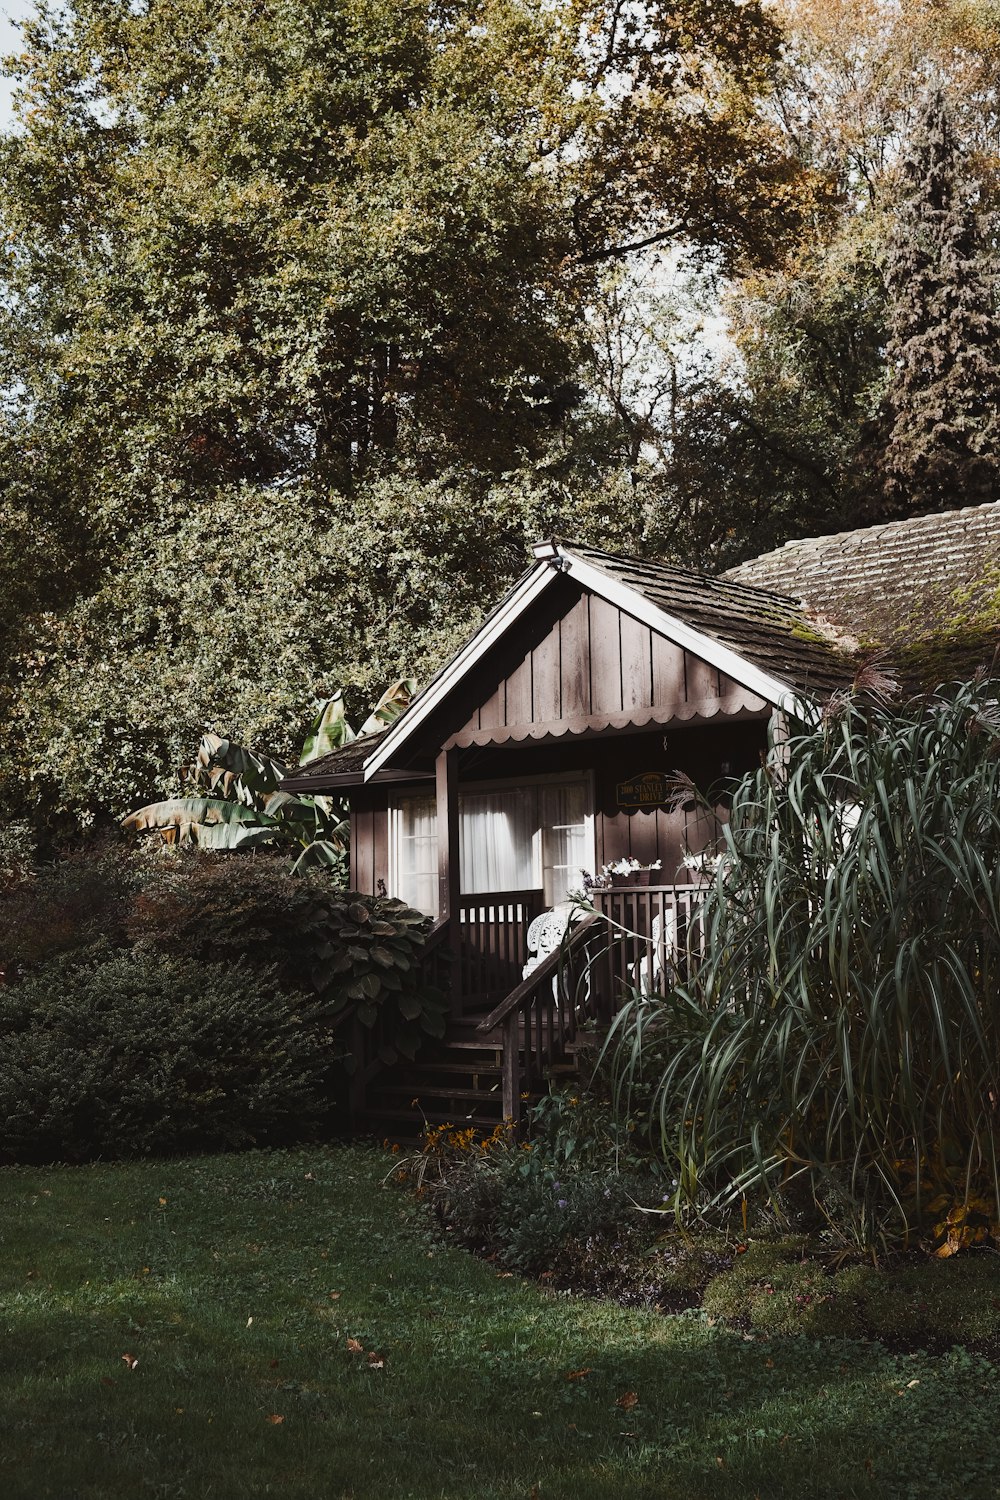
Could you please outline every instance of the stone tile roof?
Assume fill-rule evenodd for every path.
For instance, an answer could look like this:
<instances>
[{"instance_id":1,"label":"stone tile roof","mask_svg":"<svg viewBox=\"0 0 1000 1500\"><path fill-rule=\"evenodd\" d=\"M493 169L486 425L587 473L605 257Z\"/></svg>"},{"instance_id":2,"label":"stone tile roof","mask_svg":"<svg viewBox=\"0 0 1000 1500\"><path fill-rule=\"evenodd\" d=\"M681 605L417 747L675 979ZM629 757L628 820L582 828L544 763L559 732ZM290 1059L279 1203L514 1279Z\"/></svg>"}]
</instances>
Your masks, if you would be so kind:
<instances>
[{"instance_id":1,"label":"stone tile roof","mask_svg":"<svg viewBox=\"0 0 1000 1500\"><path fill-rule=\"evenodd\" d=\"M577 555L687 625L739 653L746 660L791 687L823 695L852 683L854 664L835 639L821 628L787 591L746 581L700 574L665 563L611 555L567 541L563 547L570 555Z\"/></svg>"},{"instance_id":2,"label":"stone tile roof","mask_svg":"<svg viewBox=\"0 0 1000 1500\"><path fill-rule=\"evenodd\" d=\"M723 580L794 595L815 621L825 622L866 649L883 648L908 685L925 687L990 666L1000 640L1000 506L998 502L794 542L726 571Z\"/></svg>"}]
</instances>

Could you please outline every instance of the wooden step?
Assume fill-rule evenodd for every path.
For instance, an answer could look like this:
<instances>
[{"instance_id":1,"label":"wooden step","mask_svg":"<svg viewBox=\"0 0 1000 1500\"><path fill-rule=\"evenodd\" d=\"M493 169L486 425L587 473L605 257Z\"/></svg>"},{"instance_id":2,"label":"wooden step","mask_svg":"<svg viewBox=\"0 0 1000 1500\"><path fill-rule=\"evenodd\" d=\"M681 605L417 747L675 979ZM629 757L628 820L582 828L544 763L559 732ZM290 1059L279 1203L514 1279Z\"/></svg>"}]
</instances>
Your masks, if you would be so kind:
<instances>
[{"instance_id":1,"label":"wooden step","mask_svg":"<svg viewBox=\"0 0 1000 1500\"><path fill-rule=\"evenodd\" d=\"M378 1087L374 1092L374 1097L378 1099L391 1098L395 1096L403 1096L408 1092L412 1098L422 1099L429 1098L491 1101L494 1095L499 1093L499 1082L494 1089L485 1090L476 1088L441 1087L417 1085L412 1088L395 1085Z\"/></svg>"}]
</instances>

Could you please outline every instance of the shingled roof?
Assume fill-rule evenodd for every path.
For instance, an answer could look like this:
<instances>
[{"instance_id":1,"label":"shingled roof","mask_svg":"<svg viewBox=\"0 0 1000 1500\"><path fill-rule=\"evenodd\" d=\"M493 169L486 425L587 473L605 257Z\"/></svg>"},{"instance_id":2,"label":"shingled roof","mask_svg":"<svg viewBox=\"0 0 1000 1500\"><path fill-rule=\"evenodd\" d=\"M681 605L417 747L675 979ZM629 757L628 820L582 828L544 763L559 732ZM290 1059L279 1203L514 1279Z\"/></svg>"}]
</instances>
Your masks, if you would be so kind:
<instances>
[{"instance_id":1,"label":"shingled roof","mask_svg":"<svg viewBox=\"0 0 1000 1500\"><path fill-rule=\"evenodd\" d=\"M741 564L721 575L726 582L779 591L796 597L811 615L858 641L863 648L884 648L910 686L930 686L953 677L969 676L980 666L990 667L1000 639L1000 502L787 543L774 551Z\"/></svg>"},{"instance_id":2,"label":"shingled roof","mask_svg":"<svg viewBox=\"0 0 1000 1500\"><path fill-rule=\"evenodd\" d=\"M792 688L824 694L851 683L855 668L832 632L827 633L788 591L729 577L716 578L665 563L612 555L574 543L565 543L564 551L583 559L667 613L740 654L746 660Z\"/></svg>"},{"instance_id":3,"label":"shingled roof","mask_svg":"<svg viewBox=\"0 0 1000 1500\"><path fill-rule=\"evenodd\" d=\"M344 776L347 784L356 783L365 763L388 730L383 729L359 737L345 745L296 769L282 783L282 789L291 792L312 790L317 782L322 781L324 785L337 786L336 778Z\"/></svg>"}]
</instances>

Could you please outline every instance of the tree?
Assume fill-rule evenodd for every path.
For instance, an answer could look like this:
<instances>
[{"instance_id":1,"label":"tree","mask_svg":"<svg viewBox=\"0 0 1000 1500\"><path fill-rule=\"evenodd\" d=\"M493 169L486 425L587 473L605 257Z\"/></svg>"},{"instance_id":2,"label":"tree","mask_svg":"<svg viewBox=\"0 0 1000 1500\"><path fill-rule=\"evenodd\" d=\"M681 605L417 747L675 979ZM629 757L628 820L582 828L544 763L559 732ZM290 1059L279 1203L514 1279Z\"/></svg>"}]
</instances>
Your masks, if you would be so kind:
<instances>
[{"instance_id":1,"label":"tree","mask_svg":"<svg viewBox=\"0 0 1000 1500\"><path fill-rule=\"evenodd\" d=\"M705 566L723 565L795 537L861 526L884 515L882 460L887 438L883 404L889 376L886 253L904 195L901 158L931 78L944 90L965 166L985 210L997 199L998 119L994 104L1000 73L1000 15L994 6L957 0L915 0L903 7L880 0L785 0L779 12L787 34L786 52L768 105L793 151L828 183L828 192L780 265L756 271L732 283L724 300L732 340L712 376L683 391L663 475L672 507L665 513L674 549Z\"/></svg>"},{"instance_id":2,"label":"tree","mask_svg":"<svg viewBox=\"0 0 1000 1500\"><path fill-rule=\"evenodd\" d=\"M890 514L910 514L995 500L1000 496L1000 321L996 306L996 283L985 255L986 234L976 206L974 188L958 171L955 139L944 98L937 92L931 96L904 166L905 197L886 269L890 306L888 417L890 428L884 461L886 506Z\"/></svg>"},{"instance_id":3,"label":"tree","mask_svg":"<svg viewBox=\"0 0 1000 1500\"><path fill-rule=\"evenodd\" d=\"M605 458L589 415L579 418L588 306L607 265L686 239L734 266L768 261L808 206L811 184L760 110L780 49L780 33L757 0L644 0L625 8L611 0L300 0L75 0L60 7L43 0L14 65L20 126L0 142L0 482L7 514L0 519L0 708L10 726L0 750L0 799L8 808L94 819L118 811L132 792L171 792L187 746L208 728L287 751L294 726L334 682L354 682L361 694L389 678L432 670L472 612L488 608L524 560L523 539L537 518L560 530L581 473L591 494ZM441 578L438 518L457 514L460 534L446 544L470 582ZM23 536L39 538L47 553L37 567L23 563ZM578 462L568 450L575 429L594 437ZM619 524L610 501L594 518L610 534Z\"/></svg>"}]
</instances>

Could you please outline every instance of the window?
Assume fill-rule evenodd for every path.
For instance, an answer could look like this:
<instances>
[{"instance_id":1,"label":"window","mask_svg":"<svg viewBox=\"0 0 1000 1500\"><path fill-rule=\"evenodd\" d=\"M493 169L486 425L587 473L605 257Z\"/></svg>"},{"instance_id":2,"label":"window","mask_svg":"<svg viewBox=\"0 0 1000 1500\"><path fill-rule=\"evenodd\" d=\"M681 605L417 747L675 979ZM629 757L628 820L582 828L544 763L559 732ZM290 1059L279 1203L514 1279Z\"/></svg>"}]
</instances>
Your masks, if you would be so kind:
<instances>
[{"instance_id":1,"label":"window","mask_svg":"<svg viewBox=\"0 0 1000 1500\"><path fill-rule=\"evenodd\" d=\"M430 914L438 912L438 860L436 802L433 796L403 798L390 812L392 865L390 876L392 893L418 910Z\"/></svg>"},{"instance_id":2,"label":"window","mask_svg":"<svg viewBox=\"0 0 1000 1500\"><path fill-rule=\"evenodd\" d=\"M471 788L460 793L460 883L463 894L542 889L547 905L563 900L569 890L580 888L584 869L593 867L593 795L590 777L553 777L522 784ZM436 803L433 796L401 799L391 811L392 892L419 909L433 914L438 911Z\"/></svg>"}]
</instances>

